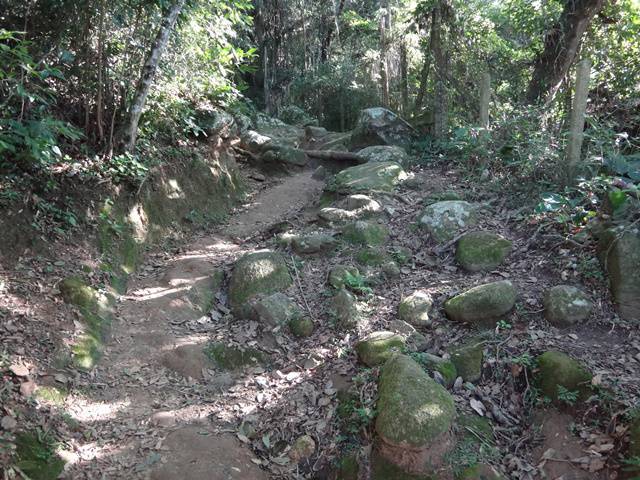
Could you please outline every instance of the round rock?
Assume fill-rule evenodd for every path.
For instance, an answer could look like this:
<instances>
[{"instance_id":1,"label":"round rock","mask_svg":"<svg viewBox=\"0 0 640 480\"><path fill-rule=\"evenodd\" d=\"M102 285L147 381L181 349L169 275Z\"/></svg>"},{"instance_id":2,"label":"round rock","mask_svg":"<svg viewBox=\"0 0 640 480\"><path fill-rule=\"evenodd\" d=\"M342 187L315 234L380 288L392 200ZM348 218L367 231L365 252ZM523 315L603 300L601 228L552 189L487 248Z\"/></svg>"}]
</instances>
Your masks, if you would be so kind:
<instances>
[{"instance_id":1,"label":"round rock","mask_svg":"<svg viewBox=\"0 0 640 480\"><path fill-rule=\"evenodd\" d=\"M593 309L593 303L584 292L575 287L566 285L560 285L551 288L545 292L544 299L544 313L546 320L550 323L559 327L567 327L588 319Z\"/></svg>"}]
</instances>

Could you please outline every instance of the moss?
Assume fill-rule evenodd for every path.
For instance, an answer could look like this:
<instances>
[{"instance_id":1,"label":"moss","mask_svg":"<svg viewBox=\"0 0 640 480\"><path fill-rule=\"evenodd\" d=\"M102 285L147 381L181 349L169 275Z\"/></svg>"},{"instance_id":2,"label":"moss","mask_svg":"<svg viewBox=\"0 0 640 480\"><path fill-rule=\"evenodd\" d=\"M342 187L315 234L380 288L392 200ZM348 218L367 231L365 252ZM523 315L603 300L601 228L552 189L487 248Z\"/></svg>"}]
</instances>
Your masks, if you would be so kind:
<instances>
[{"instance_id":1,"label":"moss","mask_svg":"<svg viewBox=\"0 0 640 480\"><path fill-rule=\"evenodd\" d=\"M404 338L392 332L382 331L371 333L357 343L355 347L359 360L366 365L370 367L380 365L390 358L393 353L403 349L405 345Z\"/></svg>"},{"instance_id":2,"label":"moss","mask_svg":"<svg viewBox=\"0 0 640 480\"><path fill-rule=\"evenodd\" d=\"M224 370L237 370L247 366L262 364L267 363L267 357L259 350L252 348L241 348L228 346L220 342L211 342L205 349L205 354L220 368Z\"/></svg>"},{"instance_id":3,"label":"moss","mask_svg":"<svg viewBox=\"0 0 640 480\"><path fill-rule=\"evenodd\" d=\"M73 276L65 279L60 283L59 288L63 298L66 303L78 306L78 307L87 309L93 307L96 301L97 293L94 289L90 287L79 277Z\"/></svg>"},{"instance_id":4,"label":"moss","mask_svg":"<svg viewBox=\"0 0 640 480\"><path fill-rule=\"evenodd\" d=\"M456 368L452 362L428 353L419 353L417 352L410 355L429 372L438 371L443 377L447 386L452 386L458 376Z\"/></svg>"},{"instance_id":5,"label":"moss","mask_svg":"<svg viewBox=\"0 0 640 480\"><path fill-rule=\"evenodd\" d=\"M406 472L397 466L387 460L378 453L374 451L371 464L371 480L437 480L433 477L428 475L414 475Z\"/></svg>"},{"instance_id":6,"label":"moss","mask_svg":"<svg viewBox=\"0 0 640 480\"><path fill-rule=\"evenodd\" d=\"M349 329L354 327L358 324L359 314L355 296L345 289L340 289L333 299L331 313L335 316L337 327L344 329Z\"/></svg>"},{"instance_id":7,"label":"moss","mask_svg":"<svg viewBox=\"0 0 640 480\"><path fill-rule=\"evenodd\" d=\"M386 442L396 445L404 445L410 448L421 448L428 445L450 429L456 413L453 397L440 385L428 376L420 366L407 355L394 354L383 367L379 382L378 416L376 420L376 431Z\"/></svg>"},{"instance_id":8,"label":"moss","mask_svg":"<svg viewBox=\"0 0 640 480\"><path fill-rule=\"evenodd\" d=\"M498 235L488 232L472 232L465 235L459 240L456 251L456 259L463 268L471 272L491 270L499 266L510 252L512 247L512 242Z\"/></svg>"},{"instance_id":9,"label":"moss","mask_svg":"<svg viewBox=\"0 0 640 480\"><path fill-rule=\"evenodd\" d=\"M237 261L233 271L229 287L229 300L235 315L242 317L250 315L250 307L247 301L258 294L270 294L284 290L292 285L292 279L285 262L280 254L270 251L262 251L245 255Z\"/></svg>"},{"instance_id":10,"label":"moss","mask_svg":"<svg viewBox=\"0 0 640 480\"><path fill-rule=\"evenodd\" d=\"M101 357L102 340L92 333L84 333L78 338L72 347L72 360L74 365L78 368L89 370L95 366Z\"/></svg>"},{"instance_id":11,"label":"moss","mask_svg":"<svg viewBox=\"0 0 640 480\"><path fill-rule=\"evenodd\" d=\"M367 163L345 169L336 174L329 188L334 191L345 194L376 190L385 191L392 191L395 185L406 179L407 175L399 164L392 162L376 162L374 163Z\"/></svg>"},{"instance_id":12,"label":"moss","mask_svg":"<svg viewBox=\"0 0 640 480\"><path fill-rule=\"evenodd\" d=\"M400 246L395 246L393 249L391 254L394 260L400 265L404 265L408 264L411 260L413 256L413 252L408 248Z\"/></svg>"},{"instance_id":13,"label":"moss","mask_svg":"<svg viewBox=\"0 0 640 480\"><path fill-rule=\"evenodd\" d=\"M509 280L504 280L474 287L446 301L444 307L447 316L453 320L475 324L481 327L493 328L498 320L511 311L515 304L517 292L513 284Z\"/></svg>"},{"instance_id":14,"label":"moss","mask_svg":"<svg viewBox=\"0 0 640 480\"><path fill-rule=\"evenodd\" d=\"M451 350L451 361L455 366L458 376L462 377L464 381L475 382L480 379L482 371L484 343L482 339L477 338Z\"/></svg>"},{"instance_id":15,"label":"moss","mask_svg":"<svg viewBox=\"0 0 640 480\"><path fill-rule=\"evenodd\" d=\"M585 400L590 394L590 384L592 376L581 364L564 353L556 351L548 351L538 357L538 372L536 376L536 382L542 393L551 400L556 403L561 403L561 399L559 399L559 386L570 392L577 392L579 400Z\"/></svg>"},{"instance_id":16,"label":"moss","mask_svg":"<svg viewBox=\"0 0 640 480\"><path fill-rule=\"evenodd\" d=\"M35 396L37 399L52 403L58 406L63 405L65 401L68 394L65 389L49 386L44 386L38 388L35 392Z\"/></svg>"},{"instance_id":17,"label":"moss","mask_svg":"<svg viewBox=\"0 0 640 480\"><path fill-rule=\"evenodd\" d=\"M579 322L587 320L589 317L593 308L593 304L587 295L580 290L572 286L564 285L559 285L549 289L545 293L543 302L545 319L550 323L559 327L567 327Z\"/></svg>"},{"instance_id":18,"label":"moss","mask_svg":"<svg viewBox=\"0 0 640 480\"><path fill-rule=\"evenodd\" d=\"M359 465L357 457L355 454L350 454L342 457L339 461L336 469L335 480L358 480L359 470Z\"/></svg>"},{"instance_id":19,"label":"moss","mask_svg":"<svg viewBox=\"0 0 640 480\"><path fill-rule=\"evenodd\" d=\"M385 243L389 236L388 230L385 226L375 223L360 220L346 225L343 231L343 236L348 242L360 245L371 246L381 245Z\"/></svg>"},{"instance_id":20,"label":"moss","mask_svg":"<svg viewBox=\"0 0 640 480\"><path fill-rule=\"evenodd\" d=\"M423 326L428 325L431 323L429 314L433 304L433 300L428 293L419 290L414 292L410 295L402 299L398 307L398 317L402 320L414 326Z\"/></svg>"},{"instance_id":21,"label":"moss","mask_svg":"<svg viewBox=\"0 0 640 480\"><path fill-rule=\"evenodd\" d=\"M466 414L459 417L455 448L447 455L446 460L453 470L455 478L467 478L460 476L482 463L499 460L501 454L494 444L492 426L486 418Z\"/></svg>"},{"instance_id":22,"label":"moss","mask_svg":"<svg viewBox=\"0 0 640 480\"><path fill-rule=\"evenodd\" d=\"M215 270L209 278L202 279L194 284L189 291L189 299L193 305L197 307L200 312L207 313L215 306L216 295L221 287L224 277L224 273L220 270Z\"/></svg>"},{"instance_id":23,"label":"moss","mask_svg":"<svg viewBox=\"0 0 640 480\"><path fill-rule=\"evenodd\" d=\"M314 330L314 324L312 320L308 317L297 317L292 319L289 323L289 327L291 331L294 336L302 338L311 336Z\"/></svg>"},{"instance_id":24,"label":"moss","mask_svg":"<svg viewBox=\"0 0 640 480\"><path fill-rule=\"evenodd\" d=\"M333 288L338 289L344 288L347 286L349 278L360 278L360 274L359 270L355 267L339 265L332 268L329 273L328 278L328 282Z\"/></svg>"},{"instance_id":25,"label":"moss","mask_svg":"<svg viewBox=\"0 0 640 480\"><path fill-rule=\"evenodd\" d=\"M380 266L390 261L390 256L383 250L368 247L360 250L355 254L355 258L358 263L365 266Z\"/></svg>"},{"instance_id":26,"label":"moss","mask_svg":"<svg viewBox=\"0 0 640 480\"><path fill-rule=\"evenodd\" d=\"M65 462L55 453L55 443L50 439L45 436L34 433L21 433L16 436L16 465L30 478L34 480L56 480L63 470Z\"/></svg>"},{"instance_id":27,"label":"moss","mask_svg":"<svg viewBox=\"0 0 640 480\"><path fill-rule=\"evenodd\" d=\"M458 475L456 476L456 480L502 480L503 477L492 467L486 464L476 464L467 468Z\"/></svg>"}]
</instances>

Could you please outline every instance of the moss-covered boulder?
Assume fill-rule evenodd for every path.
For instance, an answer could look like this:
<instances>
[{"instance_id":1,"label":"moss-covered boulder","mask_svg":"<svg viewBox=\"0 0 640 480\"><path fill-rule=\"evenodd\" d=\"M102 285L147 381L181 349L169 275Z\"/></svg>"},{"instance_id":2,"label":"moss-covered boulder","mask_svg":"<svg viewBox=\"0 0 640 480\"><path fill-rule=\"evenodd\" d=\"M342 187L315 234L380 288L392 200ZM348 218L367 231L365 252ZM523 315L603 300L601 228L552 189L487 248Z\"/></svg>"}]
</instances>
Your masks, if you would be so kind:
<instances>
[{"instance_id":1,"label":"moss-covered boulder","mask_svg":"<svg viewBox=\"0 0 640 480\"><path fill-rule=\"evenodd\" d=\"M546 291L544 297L544 316L548 322L559 327L567 327L588 319L593 309L593 303L584 292L575 287L567 285L558 285Z\"/></svg>"},{"instance_id":2,"label":"moss-covered boulder","mask_svg":"<svg viewBox=\"0 0 640 480\"><path fill-rule=\"evenodd\" d=\"M481 378L484 355L484 341L480 337L469 341L459 346L453 348L450 352L452 363L456 366L457 375L462 377L464 381L475 382Z\"/></svg>"},{"instance_id":3,"label":"moss-covered boulder","mask_svg":"<svg viewBox=\"0 0 640 480\"><path fill-rule=\"evenodd\" d=\"M318 211L317 215L322 224L328 225L330 226L335 224L339 225L358 218L357 212L335 207L324 207Z\"/></svg>"},{"instance_id":4,"label":"moss-covered boulder","mask_svg":"<svg viewBox=\"0 0 640 480\"><path fill-rule=\"evenodd\" d=\"M568 392L570 396L576 394L578 400L585 400L589 395L590 391L589 387L592 377L591 373L581 364L564 353L556 351L548 351L537 357L538 371L536 375L536 382L543 395L557 403L561 403L563 400L562 392Z\"/></svg>"},{"instance_id":5,"label":"moss-covered boulder","mask_svg":"<svg viewBox=\"0 0 640 480\"><path fill-rule=\"evenodd\" d=\"M478 220L477 207L465 201L441 201L427 206L420 216L419 221L420 225L425 228L435 242L440 243L444 243L450 241L465 229L476 224Z\"/></svg>"},{"instance_id":6,"label":"moss-covered boulder","mask_svg":"<svg viewBox=\"0 0 640 480\"><path fill-rule=\"evenodd\" d=\"M289 458L295 463L297 463L310 457L315 453L316 448L316 444L314 440L311 436L307 435L303 435L297 439L293 444L288 454Z\"/></svg>"},{"instance_id":7,"label":"moss-covered boulder","mask_svg":"<svg viewBox=\"0 0 640 480\"><path fill-rule=\"evenodd\" d=\"M351 329L357 326L359 315L356 297L345 289L341 288L338 292L332 299L331 312L335 319L336 325L338 328L345 329Z\"/></svg>"},{"instance_id":8,"label":"moss-covered boulder","mask_svg":"<svg viewBox=\"0 0 640 480\"><path fill-rule=\"evenodd\" d=\"M345 225L342 232L343 236L348 242L360 245L371 246L381 245L385 243L389 236L389 232L386 226L380 224L361 220Z\"/></svg>"},{"instance_id":9,"label":"moss-covered boulder","mask_svg":"<svg viewBox=\"0 0 640 480\"><path fill-rule=\"evenodd\" d=\"M489 232L473 232L465 234L458 242L456 250L456 260L465 270L473 272L493 270L501 264L510 252L512 247L512 242L499 235Z\"/></svg>"},{"instance_id":10,"label":"moss-covered boulder","mask_svg":"<svg viewBox=\"0 0 640 480\"><path fill-rule=\"evenodd\" d=\"M355 253L355 259L360 265L372 267L379 267L392 260L391 256L384 250L376 247L366 247L359 250Z\"/></svg>"},{"instance_id":11,"label":"moss-covered boulder","mask_svg":"<svg viewBox=\"0 0 640 480\"><path fill-rule=\"evenodd\" d=\"M269 294L284 290L292 285L292 279L283 257L275 252L266 250L244 255L236 263L233 270L229 286L229 299L234 315L243 318L251 316L252 310L249 300L260 294Z\"/></svg>"},{"instance_id":12,"label":"moss-covered boulder","mask_svg":"<svg viewBox=\"0 0 640 480\"><path fill-rule=\"evenodd\" d=\"M293 335L300 338L305 338L311 336L314 330L314 322L308 317L300 316L290 320L289 325L290 330Z\"/></svg>"},{"instance_id":13,"label":"moss-covered boulder","mask_svg":"<svg viewBox=\"0 0 640 480\"><path fill-rule=\"evenodd\" d=\"M295 235L291 240L291 246L294 252L298 254L306 254L329 253L334 250L337 245L337 240L331 235L323 233L312 233L314 234L302 235Z\"/></svg>"},{"instance_id":14,"label":"moss-covered boulder","mask_svg":"<svg viewBox=\"0 0 640 480\"><path fill-rule=\"evenodd\" d=\"M252 305L255 311L257 319L262 323L270 327L281 326L288 324L294 319L301 317L302 314L297 304L284 294L280 292L275 293L267 296L261 296L252 301Z\"/></svg>"},{"instance_id":15,"label":"moss-covered boulder","mask_svg":"<svg viewBox=\"0 0 640 480\"><path fill-rule=\"evenodd\" d=\"M52 442L48 442L35 433L21 433L16 436L15 443L16 448L15 453L15 463L24 473L29 478L35 480L53 480L57 479L64 469L65 462L55 453L55 446Z\"/></svg>"},{"instance_id":16,"label":"moss-covered boulder","mask_svg":"<svg viewBox=\"0 0 640 480\"><path fill-rule=\"evenodd\" d=\"M497 322L512 310L516 302L517 294L515 286L509 280L504 280L474 287L446 301L444 305L445 312L450 319L486 328L494 328Z\"/></svg>"},{"instance_id":17,"label":"moss-covered boulder","mask_svg":"<svg viewBox=\"0 0 640 480\"><path fill-rule=\"evenodd\" d=\"M427 348L428 344L427 338L416 330L414 326L400 319L395 319L389 324L389 329L401 335L405 340L406 347L410 351L418 352Z\"/></svg>"},{"instance_id":18,"label":"moss-covered boulder","mask_svg":"<svg viewBox=\"0 0 640 480\"><path fill-rule=\"evenodd\" d=\"M344 456L338 460L337 465L333 473L329 478L332 480L358 480L359 476L360 467L356 453L352 453Z\"/></svg>"},{"instance_id":19,"label":"moss-covered boulder","mask_svg":"<svg viewBox=\"0 0 640 480\"><path fill-rule=\"evenodd\" d=\"M352 282L354 278L360 278L360 273L357 267L340 265L334 267L329 271L328 278L328 282L333 288L338 289L344 288L349 286Z\"/></svg>"},{"instance_id":20,"label":"moss-covered boulder","mask_svg":"<svg viewBox=\"0 0 640 480\"><path fill-rule=\"evenodd\" d=\"M453 397L440 385L428 376L421 366L408 356L395 353L383 366L379 382L379 398L377 406L378 413L375 426L379 439L379 450L385 459L395 464L408 473L421 474L432 472L442 463L443 457L452 447L451 429L456 413Z\"/></svg>"},{"instance_id":21,"label":"moss-covered boulder","mask_svg":"<svg viewBox=\"0 0 640 480\"><path fill-rule=\"evenodd\" d=\"M378 331L369 334L357 343L355 347L359 361L367 366L372 367L379 365L387 361L394 352L400 352L404 347L405 343L403 337L392 332L388 331Z\"/></svg>"},{"instance_id":22,"label":"moss-covered boulder","mask_svg":"<svg viewBox=\"0 0 640 480\"><path fill-rule=\"evenodd\" d=\"M603 259L609 276L611 290L618 311L621 317L630 321L640 322L640 229L628 229L624 231L610 230L602 237L607 239L603 241L601 247Z\"/></svg>"},{"instance_id":23,"label":"moss-covered boulder","mask_svg":"<svg viewBox=\"0 0 640 480\"><path fill-rule=\"evenodd\" d=\"M287 145L282 145L270 143L263 152L261 156L261 160L266 163L279 163L301 167L306 166L308 159L304 151Z\"/></svg>"},{"instance_id":24,"label":"moss-covered boulder","mask_svg":"<svg viewBox=\"0 0 640 480\"><path fill-rule=\"evenodd\" d=\"M344 194L348 194L371 191L392 191L395 186L407 178L407 175L400 165L394 162L381 162L377 163L367 163L345 169L336 174L333 180L328 186L329 189Z\"/></svg>"},{"instance_id":25,"label":"moss-covered boulder","mask_svg":"<svg viewBox=\"0 0 640 480\"><path fill-rule=\"evenodd\" d=\"M376 145L367 147L358 151L357 154L363 158L368 162L395 162L403 166L408 165L410 159L405 149L401 147L393 145Z\"/></svg>"},{"instance_id":26,"label":"moss-covered boulder","mask_svg":"<svg viewBox=\"0 0 640 480\"><path fill-rule=\"evenodd\" d=\"M431 321L429 315L433 305L433 299L429 293L424 291L418 290L401 300L398 307L398 315L400 319L412 325L420 327L430 325Z\"/></svg>"},{"instance_id":27,"label":"moss-covered boulder","mask_svg":"<svg viewBox=\"0 0 640 480\"><path fill-rule=\"evenodd\" d=\"M396 145L404 148L408 148L416 137L416 132L410 124L400 117L388 109L381 107L371 107L361 111L351 135L350 142L351 149L356 149L374 145Z\"/></svg>"},{"instance_id":28,"label":"moss-covered boulder","mask_svg":"<svg viewBox=\"0 0 640 480\"><path fill-rule=\"evenodd\" d=\"M360 218L367 215L373 215L382 211L382 206L378 202L367 195L361 194L354 194L346 197L344 203L347 211L356 212Z\"/></svg>"},{"instance_id":29,"label":"moss-covered boulder","mask_svg":"<svg viewBox=\"0 0 640 480\"><path fill-rule=\"evenodd\" d=\"M430 474L412 474L407 472L402 468L398 466L384 457L379 452L375 451L372 453L371 464L371 474L369 478L372 480L438 480L438 477Z\"/></svg>"},{"instance_id":30,"label":"moss-covered boulder","mask_svg":"<svg viewBox=\"0 0 640 480\"><path fill-rule=\"evenodd\" d=\"M211 342L205 348L205 353L215 364L219 369L231 371L239 370L245 367L268 363L268 356L259 350L249 347L242 348L237 346L230 346L220 342Z\"/></svg>"}]
</instances>

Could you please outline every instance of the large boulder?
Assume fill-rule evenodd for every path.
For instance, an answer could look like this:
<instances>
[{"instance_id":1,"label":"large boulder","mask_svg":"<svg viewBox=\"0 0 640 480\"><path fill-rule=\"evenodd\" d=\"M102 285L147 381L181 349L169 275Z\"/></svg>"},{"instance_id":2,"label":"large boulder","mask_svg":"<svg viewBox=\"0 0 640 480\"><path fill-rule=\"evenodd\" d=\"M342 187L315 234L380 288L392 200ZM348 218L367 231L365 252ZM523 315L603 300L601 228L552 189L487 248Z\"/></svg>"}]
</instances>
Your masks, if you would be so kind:
<instances>
[{"instance_id":1,"label":"large boulder","mask_svg":"<svg viewBox=\"0 0 640 480\"><path fill-rule=\"evenodd\" d=\"M398 352L404 347L405 343L403 337L392 332L388 331L378 331L370 334L365 337L356 344L355 348L360 362L370 367L373 367L381 364L388 360L394 352Z\"/></svg>"},{"instance_id":2,"label":"large boulder","mask_svg":"<svg viewBox=\"0 0 640 480\"><path fill-rule=\"evenodd\" d=\"M395 145L403 147L409 147L416 136L415 130L407 122L391 111L381 107L375 107L362 110L356 125L351 135L350 145L353 150L375 145Z\"/></svg>"},{"instance_id":3,"label":"large boulder","mask_svg":"<svg viewBox=\"0 0 640 480\"><path fill-rule=\"evenodd\" d=\"M236 263L233 270L229 286L229 300L234 315L245 318L252 315L253 309L249 301L260 294L266 295L285 290L292 285L292 279L284 259L279 253L267 250L244 255Z\"/></svg>"},{"instance_id":4,"label":"large boulder","mask_svg":"<svg viewBox=\"0 0 640 480\"><path fill-rule=\"evenodd\" d=\"M603 238L601 248L603 252L603 260L609 276L610 287L620 316L626 320L640 322L640 230L635 229L622 232L614 229L607 231Z\"/></svg>"},{"instance_id":5,"label":"large boulder","mask_svg":"<svg viewBox=\"0 0 640 480\"><path fill-rule=\"evenodd\" d=\"M578 362L562 352L554 351L548 351L537 357L538 369L536 376L536 382L542 394L558 404L563 400L562 391L567 392L571 395L576 394L577 400L585 400L589 395L592 376L587 369ZM565 403L569 398L564 398Z\"/></svg>"},{"instance_id":6,"label":"large boulder","mask_svg":"<svg viewBox=\"0 0 640 480\"><path fill-rule=\"evenodd\" d=\"M517 292L513 284L508 279L474 287L446 301L444 307L447 316L453 320L488 328L493 328L499 320L512 310L516 302Z\"/></svg>"},{"instance_id":7,"label":"large boulder","mask_svg":"<svg viewBox=\"0 0 640 480\"><path fill-rule=\"evenodd\" d=\"M398 311L399 318L414 326L427 326L431 324L429 314L433 305L433 299L430 294L424 291L418 290L408 296L403 298L399 304Z\"/></svg>"},{"instance_id":8,"label":"large boulder","mask_svg":"<svg viewBox=\"0 0 640 480\"><path fill-rule=\"evenodd\" d=\"M428 376L421 366L408 356L395 353L383 366L378 389L379 398L377 406L378 414L375 425L379 440L378 450L385 459L411 474L433 473L443 462L443 458L453 446L451 428L456 415L456 410L453 398L444 388Z\"/></svg>"},{"instance_id":9,"label":"large boulder","mask_svg":"<svg viewBox=\"0 0 640 480\"><path fill-rule=\"evenodd\" d=\"M461 231L477 223L477 207L465 201L457 201L443 201L434 203L426 207L419 218L419 222L428 232L435 242L440 243L444 243L449 241L456 237Z\"/></svg>"},{"instance_id":10,"label":"large boulder","mask_svg":"<svg viewBox=\"0 0 640 480\"><path fill-rule=\"evenodd\" d=\"M584 321L588 319L593 309L593 303L584 292L575 287L567 285L558 285L546 291L544 297L544 313L546 320L550 323L559 327L568 327L579 322Z\"/></svg>"},{"instance_id":11,"label":"large boulder","mask_svg":"<svg viewBox=\"0 0 640 480\"><path fill-rule=\"evenodd\" d=\"M488 232L480 231L482 232L473 232L465 234L458 242L456 250L456 261L466 270L472 272L492 270L499 266L504 260L510 252L512 247L512 242L499 235Z\"/></svg>"},{"instance_id":12,"label":"large boulder","mask_svg":"<svg viewBox=\"0 0 640 480\"><path fill-rule=\"evenodd\" d=\"M409 157L404 148L393 145L378 145L367 147L357 152L358 155L364 158L368 162L395 162L405 166L409 163Z\"/></svg>"},{"instance_id":13,"label":"large boulder","mask_svg":"<svg viewBox=\"0 0 640 480\"><path fill-rule=\"evenodd\" d=\"M328 188L342 194L348 194L371 191L392 191L396 185L408 177L406 173L398 163L392 162L379 162L374 163L367 163L347 168L337 173Z\"/></svg>"}]
</instances>

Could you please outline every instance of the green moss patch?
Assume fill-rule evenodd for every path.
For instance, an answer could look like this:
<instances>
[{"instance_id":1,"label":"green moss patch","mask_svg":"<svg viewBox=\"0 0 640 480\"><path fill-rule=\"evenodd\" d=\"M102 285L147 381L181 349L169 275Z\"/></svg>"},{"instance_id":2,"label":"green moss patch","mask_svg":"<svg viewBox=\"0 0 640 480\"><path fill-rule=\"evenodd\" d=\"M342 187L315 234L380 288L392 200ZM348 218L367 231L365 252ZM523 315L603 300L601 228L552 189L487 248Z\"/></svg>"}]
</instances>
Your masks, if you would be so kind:
<instances>
[{"instance_id":1,"label":"green moss patch","mask_svg":"<svg viewBox=\"0 0 640 480\"><path fill-rule=\"evenodd\" d=\"M510 252L512 247L512 242L498 235L488 232L472 232L464 235L458 242L456 252L456 260L465 270L473 272L492 270L499 266Z\"/></svg>"},{"instance_id":2,"label":"green moss patch","mask_svg":"<svg viewBox=\"0 0 640 480\"><path fill-rule=\"evenodd\" d=\"M220 342L212 342L205 349L205 354L220 368L224 370L238 370L248 366L253 366L267 363L268 357L262 352L253 348L244 348L228 346Z\"/></svg>"},{"instance_id":3,"label":"green moss patch","mask_svg":"<svg viewBox=\"0 0 640 480\"><path fill-rule=\"evenodd\" d=\"M589 387L591 383L592 376L590 372L577 361L562 352L554 351L548 351L538 357L538 372L536 376L536 382L542 393L544 395L557 404L566 403L571 403L578 400L584 400L589 396L591 391Z\"/></svg>"},{"instance_id":4,"label":"green moss patch","mask_svg":"<svg viewBox=\"0 0 640 480\"><path fill-rule=\"evenodd\" d=\"M52 439L40 432L32 432L30 433L21 433L16 436L16 465L30 478L34 480L55 480L62 473L65 462L55 453L56 443Z\"/></svg>"}]
</instances>

